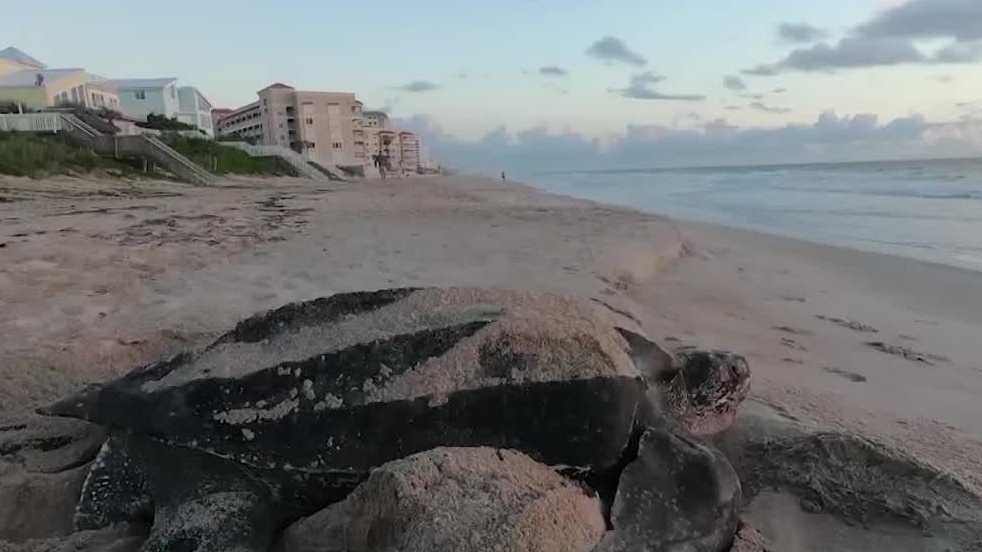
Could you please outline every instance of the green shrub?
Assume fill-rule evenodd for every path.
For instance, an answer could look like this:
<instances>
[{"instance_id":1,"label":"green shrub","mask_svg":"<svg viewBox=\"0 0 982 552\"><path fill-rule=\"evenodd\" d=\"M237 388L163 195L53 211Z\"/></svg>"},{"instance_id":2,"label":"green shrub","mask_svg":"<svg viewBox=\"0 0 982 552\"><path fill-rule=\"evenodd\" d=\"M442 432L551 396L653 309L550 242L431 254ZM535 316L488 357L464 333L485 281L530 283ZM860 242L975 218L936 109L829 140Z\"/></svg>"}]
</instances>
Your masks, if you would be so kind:
<instances>
[{"instance_id":1,"label":"green shrub","mask_svg":"<svg viewBox=\"0 0 982 552\"><path fill-rule=\"evenodd\" d=\"M0 174L4 174L36 178L53 175L90 172L97 169L113 169L129 172L133 169L127 164L111 159L104 158L85 148L79 147L67 141L61 135L44 135L22 132L0 132Z\"/></svg>"},{"instance_id":2,"label":"green shrub","mask_svg":"<svg viewBox=\"0 0 982 552\"><path fill-rule=\"evenodd\" d=\"M188 130L202 132L198 127L182 122L174 118L167 118L166 116L152 113L147 115L147 122L138 122L136 125L143 128L165 131L175 131Z\"/></svg>"},{"instance_id":3,"label":"green shrub","mask_svg":"<svg viewBox=\"0 0 982 552\"><path fill-rule=\"evenodd\" d=\"M187 137L179 135L168 135L164 138L170 146L202 167L215 174L236 174L278 176L296 176L296 172L290 166L275 158L253 157L243 151L211 140Z\"/></svg>"}]
</instances>

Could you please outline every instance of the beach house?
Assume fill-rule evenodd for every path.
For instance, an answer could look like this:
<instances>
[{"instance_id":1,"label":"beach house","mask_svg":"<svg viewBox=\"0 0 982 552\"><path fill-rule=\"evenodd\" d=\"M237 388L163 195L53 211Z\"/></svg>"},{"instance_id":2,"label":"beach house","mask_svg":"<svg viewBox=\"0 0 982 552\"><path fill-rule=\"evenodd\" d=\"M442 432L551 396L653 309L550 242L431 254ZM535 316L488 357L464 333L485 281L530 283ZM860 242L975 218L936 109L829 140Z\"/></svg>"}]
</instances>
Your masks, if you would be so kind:
<instances>
[{"instance_id":1,"label":"beach house","mask_svg":"<svg viewBox=\"0 0 982 552\"><path fill-rule=\"evenodd\" d=\"M123 113L138 120L145 120L150 113L175 119L180 109L177 87L177 78L172 77L164 78L148 78L114 79L110 81L118 90L120 103Z\"/></svg>"},{"instance_id":2,"label":"beach house","mask_svg":"<svg viewBox=\"0 0 982 552\"><path fill-rule=\"evenodd\" d=\"M192 86L185 86L178 88L178 98L179 110L176 116L179 121L195 126L205 132L207 136L214 137L215 135L212 117L213 106L198 89Z\"/></svg>"},{"instance_id":3,"label":"beach house","mask_svg":"<svg viewBox=\"0 0 982 552\"><path fill-rule=\"evenodd\" d=\"M43 63L14 47L10 47L0 50L0 103L12 103L27 109L42 109L47 107L71 104L84 106L96 109L103 108L118 110L120 106L120 100L116 89L110 81L88 72L82 68L49 68Z\"/></svg>"}]
</instances>

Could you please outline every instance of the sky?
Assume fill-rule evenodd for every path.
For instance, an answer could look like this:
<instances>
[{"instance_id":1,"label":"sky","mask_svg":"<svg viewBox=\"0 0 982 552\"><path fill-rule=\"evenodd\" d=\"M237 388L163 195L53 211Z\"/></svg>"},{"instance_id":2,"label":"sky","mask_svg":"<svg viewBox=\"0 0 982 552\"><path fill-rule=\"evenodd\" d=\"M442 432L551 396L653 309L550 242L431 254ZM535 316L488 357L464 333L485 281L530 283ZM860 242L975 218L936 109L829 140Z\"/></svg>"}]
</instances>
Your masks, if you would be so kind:
<instances>
[{"instance_id":1,"label":"sky","mask_svg":"<svg viewBox=\"0 0 982 552\"><path fill-rule=\"evenodd\" d=\"M385 109L402 124L422 133L434 155L449 163L484 169L520 165L535 169L728 164L982 155L982 0L640 0L636 1L532 0L391 2L172 0L165 5L135 2L47 0L4 10L4 35L1 39L52 66L78 66L111 78L178 76L181 83L198 86L217 107L235 107L255 100L255 91L277 80L301 89L352 91L369 107Z\"/></svg>"}]
</instances>

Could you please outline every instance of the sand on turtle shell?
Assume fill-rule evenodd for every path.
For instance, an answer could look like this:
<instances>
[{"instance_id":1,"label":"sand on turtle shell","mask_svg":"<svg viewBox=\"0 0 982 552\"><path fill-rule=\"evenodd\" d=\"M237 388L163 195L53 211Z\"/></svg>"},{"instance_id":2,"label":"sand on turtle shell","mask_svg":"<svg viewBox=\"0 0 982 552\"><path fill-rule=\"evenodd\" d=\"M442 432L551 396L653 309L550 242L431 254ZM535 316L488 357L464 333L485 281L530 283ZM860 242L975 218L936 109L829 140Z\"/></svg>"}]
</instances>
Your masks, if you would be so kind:
<instances>
[{"instance_id":1,"label":"sand on turtle shell","mask_svg":"<svg viewBox=\"0 0 982 552\"><path fill-rule=\"evenodd\" d=\"M345 317L336 322L292 328L255 343L233 342L219 343L201 352L189 363L178 367L160 379L144 383L141 389L150 392L181 385L196 379L212 377L232 378L287 362L303 360L364 342L477 321L494 321L473 335L460 341L447 353L426 360L407 372L393 376L381 385L365 383L365 403L445 394L453 391L478 388L503 382L545 381L618 375L637 377L638 373L626 352L627 344L613 328L613 324L632 325L631 321L618 318L582 300L553 294L477 288L420 289L399 301L375 310ZM535 370L513 371L500 377L489 377L480 370L480 346L489 343L506 343L510 353L535 355ZM249 408L221 414L228 421L258 419L278 411L276 406L269 409ZM335 408L343 405L326 397L321 408Z\"/></svg>"}]
</instances>

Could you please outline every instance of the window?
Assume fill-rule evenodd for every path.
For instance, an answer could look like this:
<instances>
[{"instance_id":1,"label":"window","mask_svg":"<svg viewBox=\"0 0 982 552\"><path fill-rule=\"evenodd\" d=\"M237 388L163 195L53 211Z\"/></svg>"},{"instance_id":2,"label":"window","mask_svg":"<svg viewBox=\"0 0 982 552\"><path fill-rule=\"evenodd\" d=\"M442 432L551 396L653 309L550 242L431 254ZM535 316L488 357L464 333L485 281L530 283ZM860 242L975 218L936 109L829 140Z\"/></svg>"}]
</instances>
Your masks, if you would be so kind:
<instances>
[{"instance_id":1,"label":"window","mask_svg":"<svg viewBox=\"0 0 982 552\"><path fill-rule=\"evenodd\" d=\"M79 102L79 98L78 89L77 87L71 89L72 102L74 103L78 103Z\"/></svg>"},{"instance_id":2,"label":"window","mask_svg":"<svg viewBox=\"0 0 982 552\"><path fill-rule=\"evenodd\" d=\"M135 98L138 100L145 100L146 98L146 91L144 90L138 90L134 92Z\"/></svg>"},{"instance_id":3,"label":"window","mask_svg":"<svg viewBox=\"0 0 982 552\"><path fill-rule=\"evenodd\" d=\"M342 148L342 143L340 142L334 142L333 147L337 150L341 150Z\"/></svg>"},{"instance_id":4,"label":"window","mask_svg":"<svg viewBox=\"0 0 982 552\"><path fill-rule=\"evenodd\" d=\"M313 118L306 118L306 120L305 120L307 125L313 125Z\"/></svg>"}]
</instances>

